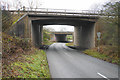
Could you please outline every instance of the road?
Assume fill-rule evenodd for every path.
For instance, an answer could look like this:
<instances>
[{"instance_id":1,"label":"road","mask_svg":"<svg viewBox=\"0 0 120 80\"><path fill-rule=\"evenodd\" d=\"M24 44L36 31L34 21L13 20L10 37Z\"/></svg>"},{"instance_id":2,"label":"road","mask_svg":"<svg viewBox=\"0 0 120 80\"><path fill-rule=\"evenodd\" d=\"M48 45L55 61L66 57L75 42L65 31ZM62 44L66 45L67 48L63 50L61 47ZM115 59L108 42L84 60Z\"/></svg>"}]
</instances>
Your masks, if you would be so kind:
<instances>
[{"instance_id":1,"label":"road","mask_svg":"<svg viewBox=\"0 0 120 80\"><path fill-rule=\"evenodd\" d=\"M92 57L85 54L80 51L75 50L67 47L66 45L65 47L65 43L55 43L51 45L50 46L46 53L47 55L48 62L50 70L50 71L52 78L105 78L109 80L109 78L118 78L118 66L114 64L109 63L105 61Z\"/></svg>"}]
</instances>

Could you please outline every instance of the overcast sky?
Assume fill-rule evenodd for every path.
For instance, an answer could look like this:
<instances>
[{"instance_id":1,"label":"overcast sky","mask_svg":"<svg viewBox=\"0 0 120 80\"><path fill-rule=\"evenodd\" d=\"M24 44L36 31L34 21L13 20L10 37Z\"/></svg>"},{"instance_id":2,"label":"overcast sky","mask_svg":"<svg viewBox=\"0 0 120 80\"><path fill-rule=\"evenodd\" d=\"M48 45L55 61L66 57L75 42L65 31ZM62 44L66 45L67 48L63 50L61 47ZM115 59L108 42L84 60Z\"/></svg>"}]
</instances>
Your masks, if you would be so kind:
<instances>
[{"instance_id":1,"label":"overcast sky","mask_svg":"<svg viewBox=\"0 0 120 80\"><path fill-rule=\"evenodd\" d=\"M74 9L83 10L90 9L91 6L92 8L92 5L97 4L102 4L107 1L109 0L44 0L43 2L43 4L44 2L43 7L56 8L69 9Z\"/></svg>"},{"instance_id":2,"label":"overcast sky","mask_svg":"<svg viewBox=\"0 0 120 80\"><path fill-rule=\"evenodd\" d=\"M34 2L35 4L40 5L39 6L39 7L50 8L65 9L73 9L84 10L88 9L87 10L91 8L93 6L97 4L105 4L103 3L107 2L111 0L33 0ZM31 2L32 0L20 0L24 6L28 6L28 1ZM0 0L0 1L9 2L7 3L12 4L16 2L16 0ZM38 4L43 4L41 5Z\"/></svg>"},{"instance_id":3,"label":"overcast sky","mask_svg":"<svg viewBox=\"0 0 120 80\"><path fill-rule=\"evenodd\" d=\"M91 10L89 9L97 10L95 9L100 8L100 5L102 5L111 0L32 0L34 1L34 5L37 5L37 7L42 8L47 8L62 9L66 9L81 10ZM68 28L68 26L63 26L59 25L55 27L56 26L50 25L52 26L48 26L46 27L51 27L58 31L63 29L64 27L64 30L73 31L74 29L72 26ZM1 1L2 1L6 2L10 4L10 8L11 7L15 5L19 5L15 3L17 1L15 0L0 0ZM22 4L22 6L24 6L28 7L29 6L29 2L33 1L31 0L20 0ZM112 0L110 1L114 1L116 0Z\"/></svg>"}]
</instances>

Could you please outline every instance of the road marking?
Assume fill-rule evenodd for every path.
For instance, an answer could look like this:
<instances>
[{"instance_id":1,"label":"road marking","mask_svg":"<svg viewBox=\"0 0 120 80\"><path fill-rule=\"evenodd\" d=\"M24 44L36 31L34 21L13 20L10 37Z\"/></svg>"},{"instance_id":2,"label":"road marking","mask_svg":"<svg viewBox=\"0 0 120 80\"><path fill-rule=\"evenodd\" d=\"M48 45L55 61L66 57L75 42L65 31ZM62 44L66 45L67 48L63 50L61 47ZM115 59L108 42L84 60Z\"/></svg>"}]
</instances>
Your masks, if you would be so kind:
<instances>
[{"instance_id":1,"label":"road marking","mask_svg":"<svg viewBox=\"0 0 120 80\"><path fill-rule=\"evenodd\" d=\"M97 74L104 78L108 80L111 80L109 79L105 76L100 73L97 72Z\"/></svg>"}]
</instances>

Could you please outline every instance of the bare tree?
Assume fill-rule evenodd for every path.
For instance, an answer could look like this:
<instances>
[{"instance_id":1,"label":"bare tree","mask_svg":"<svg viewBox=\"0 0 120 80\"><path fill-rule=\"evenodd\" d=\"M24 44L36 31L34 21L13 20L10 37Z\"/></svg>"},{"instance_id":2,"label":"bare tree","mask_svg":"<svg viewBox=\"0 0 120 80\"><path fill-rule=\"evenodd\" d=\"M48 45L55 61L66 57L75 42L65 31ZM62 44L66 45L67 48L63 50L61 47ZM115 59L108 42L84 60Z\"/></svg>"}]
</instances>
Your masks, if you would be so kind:
<instances>
[{"instance_id":1,"label":"bare tree","mask_svg":"<svg viewBox=\"0 0 120 80\"><path fill-rule=\"evenodd\" d=\"M40 1L42 0L28 0L28 2L30 10L34 9L32 8L36 8L36 9L40 7L42 4Z\"/></svg>"},{"instance_id":2,"label":"bare tree","mask_svg":"<svg viewBox=\"0 0 120 80\"><path fill-rule=\"evenodd\" d=\"M17 8L16 9L16 10L21 9L22 9L22 5L23 6L21 1L19 0L15 0L13 3L13 7Z\"/></svg>"},{"instance_id":3,"label":"bare tree","mask_svg":"<svg viewBox=\"0 0 120 80\"><path fill-rule=\"evenodd\" d=\"M38 8L43 4L39 1L41 0L36 0L35 4L36 2L36 8Z\"/></svg>"},{"instance_id":4,"label":"bare tree","mask_svg":"<svg viewBox=\"0 0 120 80\"><path fill-rule=\"evenodd\" d=\"M33 0L32 1L28 0L28 2L30 10L32 10L34 6L34 4Z\"/></svg>"},{"instance_id":5,"label":"bare tree","mask_svg":"<svg viewBox=\"0 0 120 80\"><path fill-rule=\"evenodd\" d=\"M7 2L3 0L0 1L0 6L2 9L3 10L9 10L10 6L11 5Z\"/></svg>"},{"instance_id":6,"label":"bare tree","mask_svg":"<svg viewBox=\"0 0 120 80\"><path fill-rule=\"evenodd\" d=\"M59 30L63 32L66 31L66 28L64 27Z\"/></svg>"},{"instance_id":7,"label":"bare tree","mask_svg":"<svg viewBox=\"0 0 120 80\"><path fill-rule=\"evenodd\" d=\"M91 6L91 9L95 11L103 9L101 8L103 7L99 4L95 4Z\"/></svg>"},{"instance_id":8,"label":"bare tree","mask_svg":"<svg viewBox=\"0 0 120 80\"><path fill-rule=\"evenodd\" d=\"M32 10L34 8L38 8L42 5L40 1L42 0L27 0L27 2L30 10ZM13 4L12 2L13 5L12 6L17 10L21 9L25 10L25 9L27 5L27 4L25 5L22 4L25 3L21 0L14 0ZM8 5L8 7L9 7L9 6Z\"/></svg>"},{"instance_id":9,"label":"bare tree","mask_svg":"<svg viewBox=\"0 0 120 80\"><path fill-rule=\"evenodd\" d=\"M102 14L104 10L104 8L102 4L95 4L91 6L91 10L95 11L93 12L98 12Z\"/></svg>"}]
</instances>

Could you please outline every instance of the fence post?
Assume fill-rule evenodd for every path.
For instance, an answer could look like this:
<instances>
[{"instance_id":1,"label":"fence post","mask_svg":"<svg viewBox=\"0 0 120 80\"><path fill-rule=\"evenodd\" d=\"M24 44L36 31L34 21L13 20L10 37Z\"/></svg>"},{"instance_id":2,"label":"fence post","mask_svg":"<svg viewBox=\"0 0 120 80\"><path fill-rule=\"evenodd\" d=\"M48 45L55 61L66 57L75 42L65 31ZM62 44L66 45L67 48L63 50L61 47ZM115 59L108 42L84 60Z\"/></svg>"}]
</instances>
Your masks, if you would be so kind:
<instances>
[{"instance_id":1,"label":"fence post","mask_svg":"<svg viewBox=\"0 0 120 80\"><path fill-rule=\"evenodd\" d=\"M48 13L48 8L47 10L47 15Z\"/></svg>"}]
</instances>

